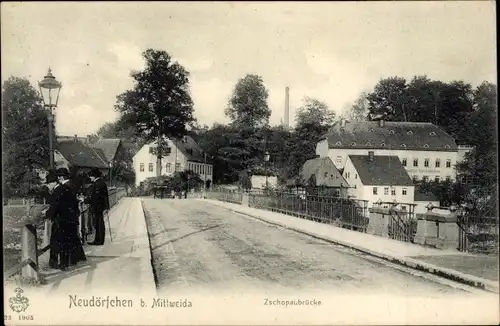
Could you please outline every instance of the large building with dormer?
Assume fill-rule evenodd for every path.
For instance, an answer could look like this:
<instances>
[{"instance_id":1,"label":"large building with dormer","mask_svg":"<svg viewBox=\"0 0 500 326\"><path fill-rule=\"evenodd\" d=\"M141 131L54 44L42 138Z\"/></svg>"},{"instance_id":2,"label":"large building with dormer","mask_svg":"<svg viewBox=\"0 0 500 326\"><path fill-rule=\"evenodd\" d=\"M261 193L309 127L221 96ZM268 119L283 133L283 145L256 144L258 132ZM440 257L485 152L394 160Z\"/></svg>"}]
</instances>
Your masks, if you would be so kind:
<instances>
[{"instance_id":1,"label":"large building with dormer","mask_svg":"<svg viewBox=\"0 0 500 326\"><path fill-rule=\"evenodd\" d=\"M380 120L378 121L368 121L356 122L343 121L332 128L324 138L317 143L316 154L322 157L330 157L338 169L342 171L348 161L349 155L367 155L371 151L376 156L397 156L410 177L414 180L454 180L456 176L455 165L463 156L453 137L437 126L431 123L413 122L393 122Z\"/></svg>"},{"instance_id":2,"label":"large building with dormer","mask_svg":"<svg viewBox=\"0 0 500 326\"><path fill-rule=\"evenodd\" d=\"M179 139L168 139L164 140L166 144L166 152L162 157L162 162L161 175L172 175L176 172L191 170L199 175L202 180L206 180L206 187L210 188L213 178L213 166L209 158L205 158L204 154L195 141L189 135ZM133 166L135 173L136 186L138 186L148 178L157 176L156 166L157 158L155 151L158 142L155 142L145 145L133 156Z\"/></svg>"}]
</instances>

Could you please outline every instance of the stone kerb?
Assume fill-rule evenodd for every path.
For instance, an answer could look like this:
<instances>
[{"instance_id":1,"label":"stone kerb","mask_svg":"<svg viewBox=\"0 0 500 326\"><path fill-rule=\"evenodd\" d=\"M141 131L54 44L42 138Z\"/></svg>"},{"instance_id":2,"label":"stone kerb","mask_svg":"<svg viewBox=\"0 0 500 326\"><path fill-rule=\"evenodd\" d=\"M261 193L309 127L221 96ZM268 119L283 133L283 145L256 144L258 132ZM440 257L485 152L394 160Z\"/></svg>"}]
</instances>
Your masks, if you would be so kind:
<instances>
[{"instance_id":1,"label":"stone kerb","mask_svg":"<svg viewBox=\"0 0 500 326\"><path fill-rule=\"evenodd\" d=\"M374 235L385 237L388 237L388 230L390 215L389 209L383 208L369 208L369 221L367 229L367 233Z\"/></svg>"},{"instance_id":2,"label":"stone kerb","mask_svg":"<svg viewBox=\"0 0 500 326\"><path fill-rule=\"evenodd\" d=\"M448 211L448 213L441 213L433 212L431 207L427 213L421 214L417 214L417 232L415 238L415 243L428 246L435 247L441 249L457 249L459 245L459 228L457 224L457 212Z\"/></svg>"}]
</instances>

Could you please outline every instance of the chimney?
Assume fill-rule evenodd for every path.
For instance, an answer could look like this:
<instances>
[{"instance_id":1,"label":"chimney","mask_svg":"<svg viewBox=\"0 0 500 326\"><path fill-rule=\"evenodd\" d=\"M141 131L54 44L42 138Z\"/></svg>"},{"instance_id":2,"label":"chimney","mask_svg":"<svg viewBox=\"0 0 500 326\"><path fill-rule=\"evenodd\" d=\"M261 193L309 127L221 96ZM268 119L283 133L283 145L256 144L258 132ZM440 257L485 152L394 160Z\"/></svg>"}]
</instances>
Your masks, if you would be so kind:
<instances>
[{"instance_id":1,"label":"chimney","mask_svg":"<svg viewBox=\"0 0 500 326\"><path fill-rule=\"evenodd\" d=\"M370 161L372 161L373 163L374 159L374 151L370 151L368 152L369 160Z\"/></svg>"},{"instance_id":2,"label":"chimney","mask_svg":"<svg viewBox=\"0 0 500 326\"><path fill-rule=\"evenodd\" d=\"M380 118L379 121L379 125L380 127L384 127L384 118Z\"/></svg>"},{"instance_id":3,"label":"chimney","mask_svg":"<svg viewBox=\"0 0 500 326\"><path fill-rule=\"evenodd\" d=\"M289 89L288 85L285 89L285 105L284 120L284 124L286 128L289 128Z\"/></svg>"}]
</instances>

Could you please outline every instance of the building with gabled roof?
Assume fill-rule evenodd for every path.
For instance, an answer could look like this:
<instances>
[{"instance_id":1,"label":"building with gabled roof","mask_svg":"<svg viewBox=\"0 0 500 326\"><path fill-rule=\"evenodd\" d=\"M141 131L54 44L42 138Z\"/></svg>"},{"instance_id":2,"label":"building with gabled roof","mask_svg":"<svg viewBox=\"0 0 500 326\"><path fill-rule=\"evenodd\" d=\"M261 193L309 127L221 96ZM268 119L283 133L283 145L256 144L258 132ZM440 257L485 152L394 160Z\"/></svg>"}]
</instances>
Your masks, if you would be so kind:
<instances>
[{"instance_id":1,"label":"building with gabled roof","mask_svg":"<svg viewBox=\"0 0 500 326\"><path fill-rule=\"evenodd\" d=\"M109 164L104 153L101 149L91 147L85 144L76 138L77 139L70 139L58 140L57 147L54 152L55 163L56 167L75 167L85 172L87 172L94 168L100 169L102 173L107 173L109 169Z\"/></svg>"},{"instance_id":2,"label":"building with gabled roof","mask_svg":"<svg viewBox=\"0 0 500 326\"><path fill-rule=\"evenodd\" d=\"M114 161L122 143L121 139L115 138L101 138L90 144L89 145L94 148L101 150L104 154L105 157L108 162L112 162Z\"/></svg>"},{"instance_id":3,"label":"building with gabled roof","mask_svg":"<svg viewBox=\"0 0 500 326\"><path fill-rule=\"evenodd\" d=\"M415 122L393 122L381 120L377 121L343 121L334 126L317 144L315 153L321 157L330 157L338 169L342 170L347 163L349 155L367 155L369 151L373 151L376 156L397 156L408 173L413 179L442 180L448 179L452 180L456 178L455 166L459 158L457 144L453 138L439 127L431 123Z\"/></svg>"},{"instance_id":4,"label":"building with gabled roof","mask_svg":"<svg viewBox=\"0 0 500 326\"><path fill-rule=\"evenodd\" d=\"M350 186L349 194L358 199L367 200L370 206L375 202L379 201L386 202L392 202L395 200L400 203L412 204L414 201L414 183L401 163L400 159L394 155L376 156L372 150L366 155L349 155L343 171L343 177L346 179Z\"/></svg>"},{"instance_id":5,"label":"building with gabled roof","mask_svg":"<svg viewBox=\"0 0 500 326\"><path fill-rule=\"evenodd\" d=\"M182 138L165 139L164 141L168 150L162 157L161 175L172 175L176 172L191 170L199 175L201 179L205 181L208 189L213 181L213 164L209 156L205 157L205 154L194 140L189 135ZM157 173L156 169L157 157L155 153L157 142L143 145L133 158L133 166L135 173L136 187L148 178L152 177L156 177Z\"/></svg>"}]
</instances>

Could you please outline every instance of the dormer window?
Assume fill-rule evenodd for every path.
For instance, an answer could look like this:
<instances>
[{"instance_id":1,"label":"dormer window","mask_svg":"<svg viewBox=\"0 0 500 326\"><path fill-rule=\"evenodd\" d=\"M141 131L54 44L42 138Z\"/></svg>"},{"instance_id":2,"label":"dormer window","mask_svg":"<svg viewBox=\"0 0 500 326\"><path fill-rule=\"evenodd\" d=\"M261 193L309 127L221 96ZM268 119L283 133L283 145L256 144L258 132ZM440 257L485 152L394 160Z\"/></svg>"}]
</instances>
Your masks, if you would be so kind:
<instances>
[{"instance_id":1,"label":"dormer window","mask_svg":"<svg viewBox=\"0 0 500 326\"><path fill-rule=\"evenodd\" d=\"M356 146L356 142L352 142L351 144L352 146Z\"/></svg>"},{"instance_id":2,"label":"dormer window","mask_svg":"<svg viewBox=\"0 0 500 326\"><path fill-rule=\"evenodd\" d=\"M431 136L435 136L436 135L435 132L430 132L429 135Z\"/></svg>"},{"instance_id":3,"label":"dormer window","mask_svg":"<svg viewBox=\"0 0 500 326\"><path fill-rule=\"evenodd\" d=\"M374 130L375 129L371 128L370 127L369 132L373 132Z\"/></svg>"},{"instance_id":4,"label":"dormer window","mask_svg":"<svg viewBox=\"0 0 500 326\"><path fill-rule=\"evenodd\" d=\"M403 148L406 148L406 145L405 144L401 144L402 149Z\"/></svg>"},{"instance_id":5,"label":"dormer window","mask_svg":"<svg viewBox=\"0 0 500 326\"><path fill-rule=\"evenodd\" d=\"M372 143L368 142L367 141L366 146L371 146L371 144Z\"/></svg>"},{"instance_id":6,"label":"dormer window","mask_svg":"<svg viewBox=\"0 0 500 326\"><path fill-rule=\"evenodd\" d=\"M389 133L390 134L394 134L395 133L394 130L390 130Z\"/></svg>"},{"instance_id":7,"label":"dormer window","mask_svg":"<svg viewBox=\"0 0 500 326\"><path fill-rule=\"evenodd\" d=\"M387 144L383 143L379 146L384 147L386 147L386 145Z\"/></svg>"},{"instance_id":8,"label":"dormer window","mask_svg":"<svg viewBox=\"0 0 500 326\"><path fill-rule=\"evenodd\" d=\"M337 141L335 145L339 146L343 144L339 141Z\"/></svg>"},{"instance_id":9,"label":"dormer window","mask_svg":"<svg viewBox=\"0 0 500 326\"><path fill-rule=\"evenodd\" d=\"M407 134L409 135L413 135L413 132L412 131L408 131Z\"/></svg>"},{"instance_id":10,"label":"dormer window","mask_svg":"<svg viewBox=\"0 0 500 326\"><path fill-rule=\"evenodd\" d=\"M430 145L426 144L422 147L427 148L429 148L429 146Z\"/></svg>"},{"instance_id":11,"label":"dormer window","mask_svg":"<svg viewBox=\"0 0 500 326\"><path fill-rule=\"evenodd\" d=\"M449 149L450 147L450 145L445 145L445 148Z\"/></svg>"}]
</instances>

